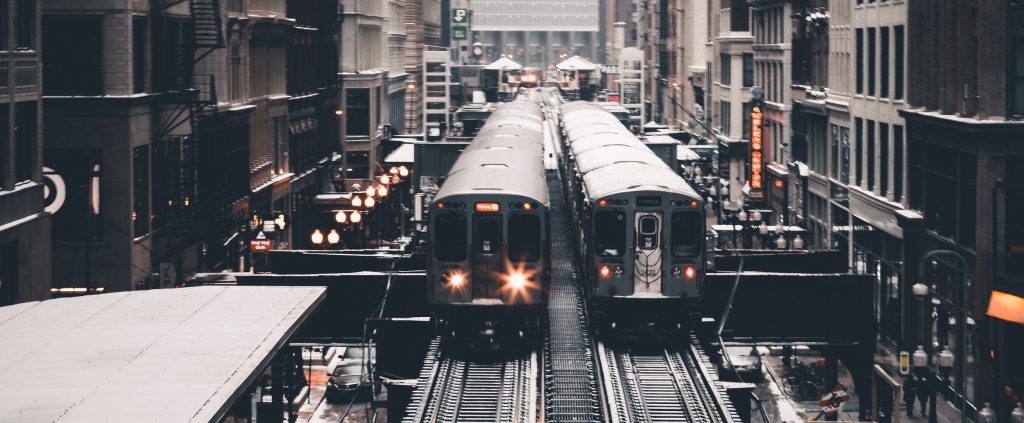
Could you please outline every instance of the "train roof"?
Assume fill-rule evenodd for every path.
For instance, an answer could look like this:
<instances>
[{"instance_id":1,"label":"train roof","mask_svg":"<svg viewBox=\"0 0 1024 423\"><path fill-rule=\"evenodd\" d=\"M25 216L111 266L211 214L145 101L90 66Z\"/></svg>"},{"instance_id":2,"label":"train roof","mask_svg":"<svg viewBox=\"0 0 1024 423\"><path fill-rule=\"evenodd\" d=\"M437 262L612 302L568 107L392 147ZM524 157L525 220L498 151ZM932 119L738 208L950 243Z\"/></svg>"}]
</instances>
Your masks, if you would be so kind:
<instances>
[{"instance_id":1,"label":"train roof","mask_svg":"<svg viewBox=\"0 0 1024 423\"><path fill-rule=\"evenodd\" d=\"M499 195L518 195L538 201L546 206L550 205L548 188L544 174L525 173L520 169L509 168L502 165L490 165L467 171L462 171L450 174L441 187L434 199L440 200L454 196L471 194L478 195L484 193Z\"/></svg>"},{"instance_id":2,"label":"train roof","mask_svg":"<svg viewBox=\"0 0 1024 423\"><path fill-rule=\"evenodd\" d=\"M535 151L520 149L512 149L500 147L493 148L480 148L473 150L464 150L449 172L449 177L458 172L497 165L503 165L508 168L537 174L544 174L543 156Z\"/></svg>"},{"instance_id":3,"label":"train roof","mask_svg":"<svg viewBox=\"0 0 1024 423\"><path fill-rule=\"evenodd\" d=\"M434 199L441 199L456 195L480 194L485 192L495 194L520 195L549 205L548 193L543 160L543 130L540 105L528 102L520 101L500 105L455 162Z\"/></svg>"},{"instance_id":4,"label":"train roof","mask_svg":"<svg viewBox=\"0 0 1024 423\"><path fill-rule=\"evenodd\" d=\"M696 199L700 197L693 188L667 165L647 146L621 124L617 118L600 105L586 102L574 102L563 105L561 109L568 147L575 159L576 167L582 176L587 195L592 200L612 194L641 191L657 191L673 193Z\"/></svg>"},{"instance_id":5,"label":"train roof","mask_svg":"<svg viewBox=\"0 0 1024 423\"><path fill-rule=\"evenodd\" d=\"M611 165L625 163L641 163L656 166L663 166L669 168L662 160L648 153L631 146L617 145L612 145L591 149L577 153L575 159L577 169L580 173L585 174L600 168Z\"/></svg>"},{"instance_id":6,"label":"train roof","mask_svg":"<svg viewBox=\"0 0 1024 423\"><path fill-rule=\"evenodd\" d=\"M587 173L583 177L589 199L593 200L610 195L628 192L645 191L659 191L668 192L696 199L702 199L683 179L665 165L659 166L643 163L629 162L615 164L602 167Z\"/></svg>"}]
</instances>

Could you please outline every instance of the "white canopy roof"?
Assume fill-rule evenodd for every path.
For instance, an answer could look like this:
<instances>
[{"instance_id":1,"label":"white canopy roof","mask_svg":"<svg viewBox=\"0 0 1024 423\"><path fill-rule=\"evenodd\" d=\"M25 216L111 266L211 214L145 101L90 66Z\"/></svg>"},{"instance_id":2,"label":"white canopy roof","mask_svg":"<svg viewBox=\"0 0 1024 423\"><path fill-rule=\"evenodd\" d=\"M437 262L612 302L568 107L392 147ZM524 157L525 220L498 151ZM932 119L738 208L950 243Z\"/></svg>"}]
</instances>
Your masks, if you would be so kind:
<instances>
[{"instance_id":1,"label":"white canopy roof","mask_svg":"<svg viewBox=\"0 0 1024 423\"><path fill-rule=\"evenodd\" d=\"M386 163L414 163L414 154L415 148L413 144L405 143L398 147L387 156L384 161Z\"/></svg>"},{"instance_id":2,"label":"white canopy roof","mask_svg":"<svg viewBox=\"0 0 1024 423\"><path fill-rule=\"evenodd\" d=\"M500 70L505 71L514 70L518 70L522 68L522 66L512 60L505 57L501 57L483 68L486 70Z\"/></svg>"},{"instance_id":3,"label":"white canopy roof","mask_svg":"<svg viewBox=\"0 0 1024 423\"><path fill-rule=\"evenodd\" d=\"M218 422L230 406L269 364L274 353L279 350L326 295L325 287L206 286L201 287L113 293L51 300L0 307L0 410L0 421L35 422Z\"/></svg>"},{"instance_id":4,"label":"white canopy roof","mask_svg":"<svg viewBox=\"0 0 1024 423\"><path fill-rule=\"evenodd\" d=\"M556 65L559 70L568 71L592 71L597 69L596 65L586 59L585 59L577 55L571 57Z\"/></svg>"}]
</instances>

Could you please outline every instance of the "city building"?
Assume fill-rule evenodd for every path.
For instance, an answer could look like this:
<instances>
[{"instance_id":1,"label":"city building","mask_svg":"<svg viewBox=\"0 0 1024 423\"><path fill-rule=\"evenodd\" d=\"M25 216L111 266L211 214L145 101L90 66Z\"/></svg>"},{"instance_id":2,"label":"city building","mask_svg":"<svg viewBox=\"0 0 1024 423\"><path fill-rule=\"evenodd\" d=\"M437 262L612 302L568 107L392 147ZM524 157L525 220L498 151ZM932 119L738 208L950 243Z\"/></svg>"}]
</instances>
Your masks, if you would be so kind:
<instances>
[{"instance_id":1,"label":"city building","mask_svg":"<svg viewBox=\"0 0 1024 423\"><path fill-rule=\"evenodd\" d=\"M722 149L730 164L728 168L720 167L719 171L728 181L728 195L722 200L729 200L730 206L742 204L742 188L748 179L747 166L750 160L744 141L750 139L750 122L749 113L754 81L752 44L754 40L749 27L749 5L744 1L717 0L712 3L713 9L718 11L709 28L713 42L706 59L708 64L703 68L694 67L686 82L680 82L680 87L688 87L692 94L683 96L687 103L681 105L687 113L684 118L689 122L688 129L694 138L704 138L726 147ZM705 38L702 33L693 36L703 42ZM699 72L705 68L711 72Z\"/></svg>"},{"instance_id":2,"label":"city building","mask_svg":"<svg viewBox=\"0 0 1024 423\"><path fill-rule=\"evenodd\" d=\"M1018 164L1024 157L1024 8L1020 2L999 0L973 3L957 2L907 2L906 45L915 47L907 52L907 108L899 111L906 123L905 196L908 207L920 214L898 216L904 233L904 327L908 347L917 341L933 354L945 346L956 356L949 388L968 399L970 412L989 401L998 415L1007 416L1024 390L1024 328L1019 321L1009 321L998 305L1000 298L1024 296L1024 226L1014 215L1024 208L1024 174ZM929 301L918 302L908 291L909 281L924 281ZM933 264L921 265L925 254L935 250L955 251L934 258ZM854 7L882 7L865 2ZM963 306L969 318L959 318ZM966 272L956 255L965 259ZM957 402L944 388L947 398Z\"/></svg>"},{"instance_id":3,"label":"city building","mask_svg":"<svg viewBox=\"0 0 1024 423\"><path fill-rule=\"evenodd\" d=\"M405 103L405 134L423 134L425 130L423 123L423 92L422 88L424 51L431 47L438 48L441 44L440 34L441 28L441 5L439 0L406 1L405 12L405 24L406 36L405 71L408 75Z\"/></svg>"},{"instance_id":4,"label":"city building","mask_svg":"<svg viewBox=\"0 0 1024 423\"><path fill-rule=\"evenodd\" d=\"M471 2L470 30L473 43L480 43L483 52L478 59L480 64L486 64L505 56L522 65L546 69L574 55L578 55L595 62L604 58L605 30L601 25L604 2L600 0L475 0Z\"/></svg>"},{"instance_id":5,"label":"city building","mask_svg":"<svg viewBox=\"0 0 1024 423\"><path fill-rule=\"evenodd\" d=\"M223 46L216 0L141 2L53 0L42 3L42 44L48 53L43 57L44 164L62 178L68 188L68 199L53 217L53 287L58 290L119 291L154 285L172 286L201 267L197 224L206 212L208 191L199 189L197 111L211 104L212 85L193 71L194 54ZM239 157L244 167L249 157Z\"/></svg>"},{"instance_id":6,"label":"city building","mask_svg":"<svg viewBox=\"0 0 1024 423\"><path fill-rule=\"evenodd\" d=\"M385 106L382 110L385 115L380 119L389 129L390 133L401 133L405 132L406 109L405 104L407 93L406 82L409 75L406 69L407 44L406 13L406 0L389 0L387 13L387 73L385 77L384 90L385 99L383 99Z\"/></svg>"},{"instance_id":7,"label":"city building","mask_svg":"<svg viewBox=\"0 0 1024 423\"><path fill-rule=\"evenodd\" d=\"M380 156L380 145L386 113L384 103L389 86L386 82L388 67L388 7L391 3L377 0L343 0L344 21L341 32L340 74L341 78L342 120L341 136L342 144L342 175L344 182L344 191L349 190L354 183L364 187L378 171L378 162L384 158Z\"/></svg>"},{"instance_id":8,"label":"city building","mask_svg":"<svg viewBox=\"0 0 1024 423\"><path fill-rule=\"evenodd\" d=\"M45 166L42 153L41 123L43 118L41 97L42 63L41 58L40 7L36 0L0 3L0 29L0 51L4 52L0 64L4 77L0 82L0 171L0 306L50 298L51 282L51 228L54 212L63 208L77 207L80 212L87 207L77 198L70 198L67 184L63 183L59 175L53 175ZM77 284L76 288L85 288L85 284Z\"/></svg>"}]
</instances>

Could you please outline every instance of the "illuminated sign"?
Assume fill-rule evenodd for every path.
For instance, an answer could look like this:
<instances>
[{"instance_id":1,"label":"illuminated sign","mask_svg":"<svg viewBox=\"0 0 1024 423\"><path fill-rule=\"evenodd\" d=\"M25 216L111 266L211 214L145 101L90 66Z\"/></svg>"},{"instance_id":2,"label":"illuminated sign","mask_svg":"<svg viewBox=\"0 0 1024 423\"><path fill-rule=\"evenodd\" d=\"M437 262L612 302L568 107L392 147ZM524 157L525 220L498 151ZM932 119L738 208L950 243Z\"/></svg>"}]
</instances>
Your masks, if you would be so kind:
<instances>
[{"instance_id":1,"label":"illuminated sign","mask_svg":"<svg viewBox=\"0 0 1024 423\"><path fill-rule=\"evenodd\" d=\"M764 196L763 189L763 130L762 126L763 122L763 112L760 104L754 104L751 109L750 116L751 125L750 144L751 148L750 167L750 177L749 181L751 190L750 195L751 200L756 201L763 200Z\"/></svg>"}]
</instances>

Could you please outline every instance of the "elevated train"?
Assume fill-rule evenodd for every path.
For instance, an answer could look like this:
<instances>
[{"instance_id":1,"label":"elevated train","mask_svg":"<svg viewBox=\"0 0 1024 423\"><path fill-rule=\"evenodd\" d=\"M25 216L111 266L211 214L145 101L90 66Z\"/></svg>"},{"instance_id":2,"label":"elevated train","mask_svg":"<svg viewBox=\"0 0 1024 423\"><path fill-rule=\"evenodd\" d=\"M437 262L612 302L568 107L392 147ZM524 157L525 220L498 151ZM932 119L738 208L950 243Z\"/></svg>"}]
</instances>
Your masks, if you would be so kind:
<instances>
[{"instance_id":1,"label":"elevated train","mask_svg":"<svg viewBox=\"0 0 1024 423\"><path fill-rule=\"evenodd\" d=\"M705 261L705 219L703 198L604 108L594 103L572 102L561 106L561 124L563 135L563 171L568 198L572 204L583 282L590 299L592 327L623 325L623 329L635 328L645 330L678 327L684 322L694 303L701 298Z\"/></svg>"},{"instance_id":2,"label":"elevated train","mask_svg":"<svg viewBox=\"0 0 1024 423\"><path fill-rule=\"evenodd\" d=\"M537 325L546 302L549 285L550 241L549 219L550 202L543 160L543 119L539 105L524 100L498 105L469 146L461 153L429 206L428 265L428 303L432 305L446 336L459 336L458 331L475 330L491 335L497 325L512 326L513 332L521 336ZM481 322L487 327L470 327Z\"/></svg>"}]
</instances>

